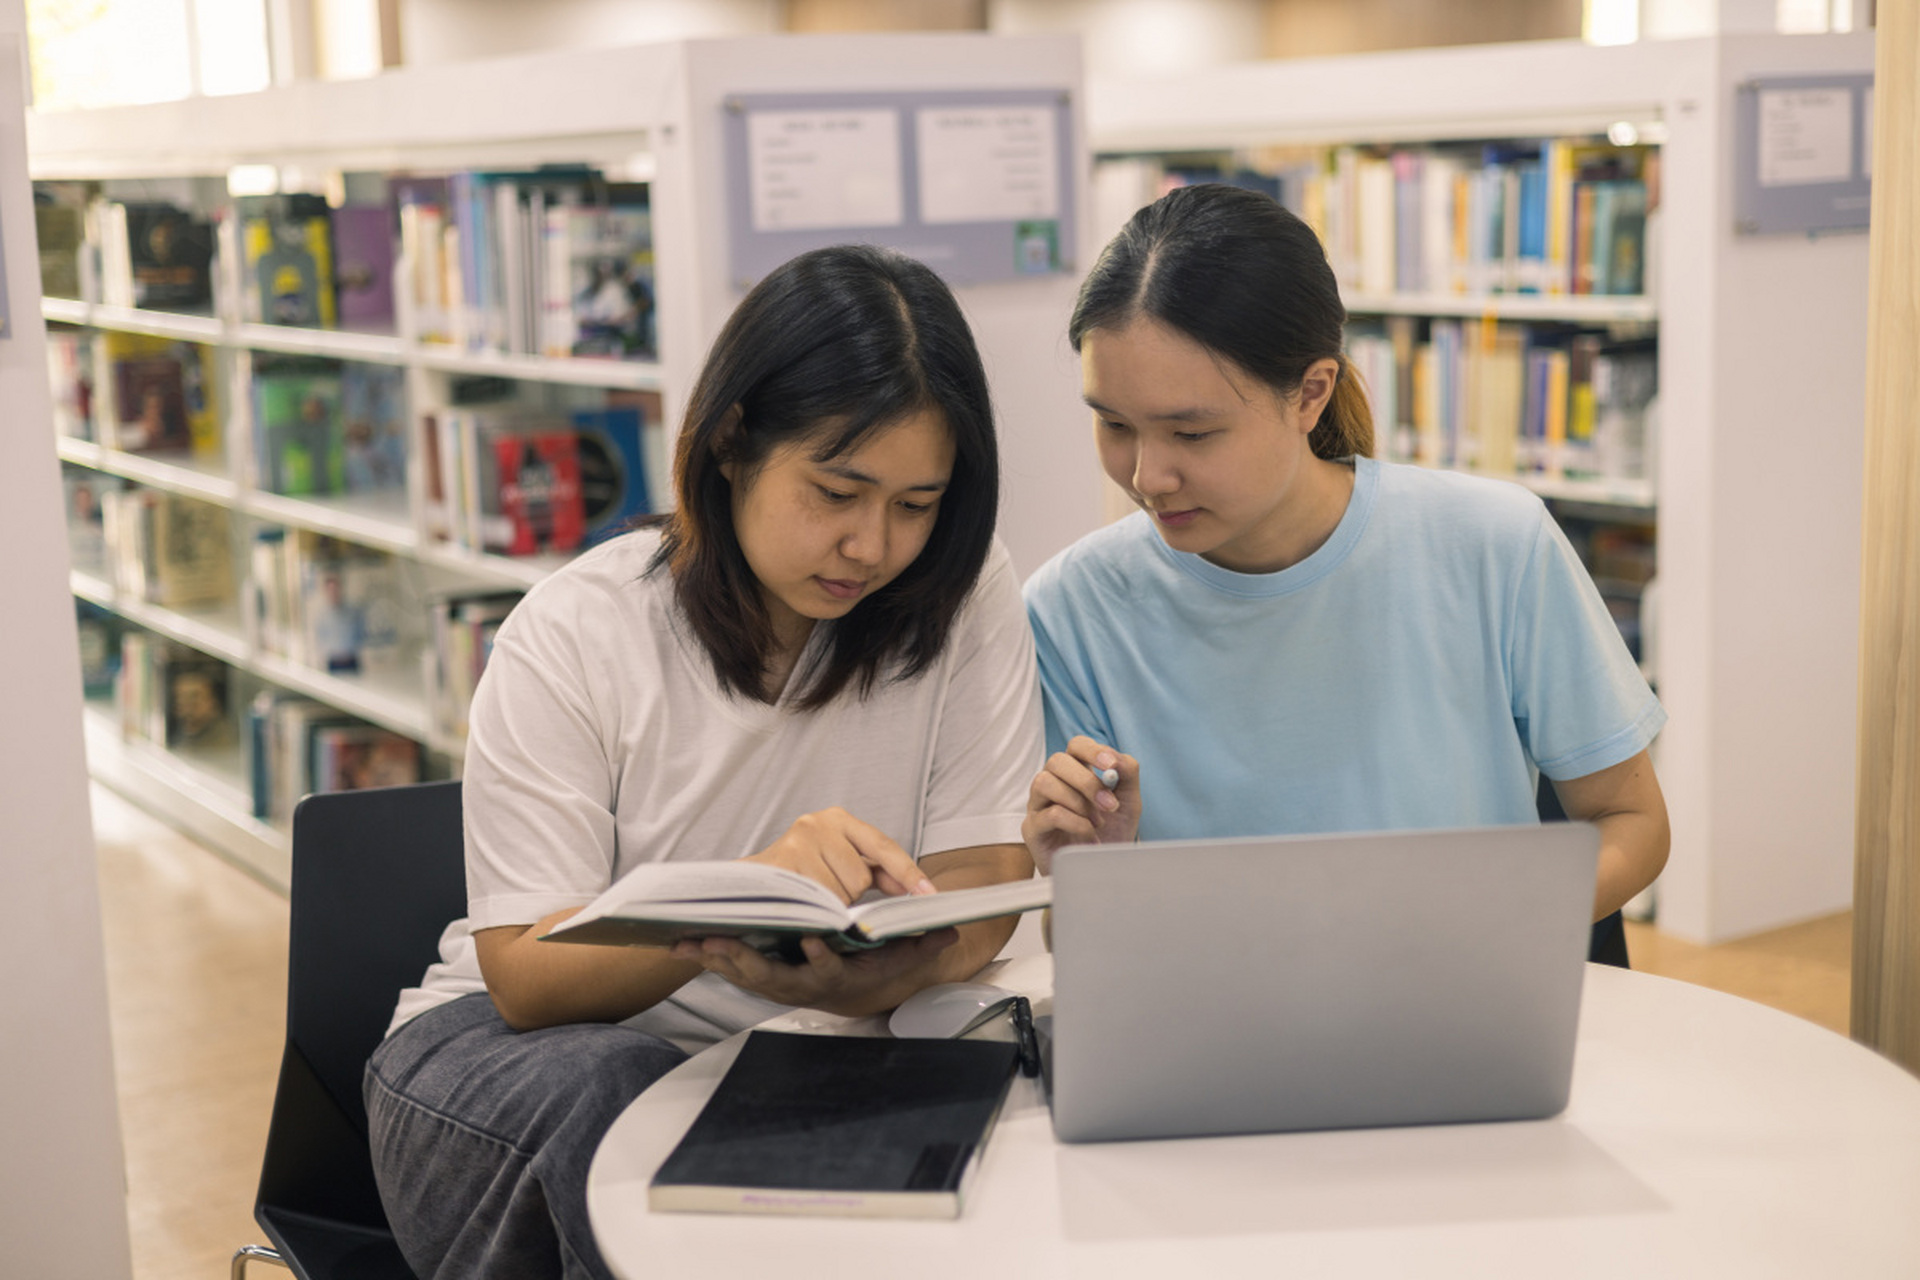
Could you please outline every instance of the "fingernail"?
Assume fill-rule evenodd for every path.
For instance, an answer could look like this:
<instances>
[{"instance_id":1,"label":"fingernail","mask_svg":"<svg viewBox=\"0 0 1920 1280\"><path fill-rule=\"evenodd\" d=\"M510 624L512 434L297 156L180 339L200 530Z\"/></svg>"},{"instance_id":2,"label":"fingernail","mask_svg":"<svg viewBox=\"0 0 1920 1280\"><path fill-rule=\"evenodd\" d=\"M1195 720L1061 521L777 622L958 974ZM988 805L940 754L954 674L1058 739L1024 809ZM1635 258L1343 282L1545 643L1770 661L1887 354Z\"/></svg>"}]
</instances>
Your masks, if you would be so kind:
<instances>
[{"instance_id":1,"label":"fingernail","mask_svg":"<svg viewBox=\"0 0 1920 1280\"><path fill-rule=\"evenodd\" d=\"M1110 790L1102 790L1096 794L1095 802L1097 806L1109 811L1115 810L1120 806L1116 796Z\"/></svg>"},{"instance_id":2,"label":"fingernail","mask_svg":"<svg viewBox=\"0 0 1920 1280\"><path fill-rule=\"evenodd\" d=\"M1111 752L1102 751L1096 755L1096 765L1103 769L1112 769L1118 762L1118 758Z\"/></svg>"},{"instance_id":3,"label":"fingernail","mask_svg":"<svg viewBox=\"0 0 1920 1280\"><path fill-rule=\"evenodd\" d=\"M926 895L938 892L937 887L928 879L923 878L911 888L911 893L917 895Z\"/></svg>"}]
</instances>

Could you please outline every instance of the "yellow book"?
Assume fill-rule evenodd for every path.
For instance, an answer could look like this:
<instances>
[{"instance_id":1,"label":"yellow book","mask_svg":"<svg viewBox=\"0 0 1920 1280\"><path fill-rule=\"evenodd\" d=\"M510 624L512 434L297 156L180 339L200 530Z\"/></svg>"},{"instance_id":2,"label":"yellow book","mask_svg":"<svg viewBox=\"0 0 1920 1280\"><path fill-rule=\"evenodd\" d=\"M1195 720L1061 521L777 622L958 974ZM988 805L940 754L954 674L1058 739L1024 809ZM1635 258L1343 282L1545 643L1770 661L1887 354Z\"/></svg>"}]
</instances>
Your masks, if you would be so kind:
<instances>
[{"instance_id":1,"label":"yellow book","mask_svg":"<svg viewBox=\"0 0 1920 1280\"><path fill-rule=\"evenodd\" d=\"M1546 474L1557 479L1564 475L1568 423L1569 357L1565 351L1553 350L1548 354L1544 433L1545 447L1543 465Z\"/></svg>"},{"instance_id":2,"label":"yellow book","mask_svg":"<svg viewBox=\"0 0 1920 1280\"><path fill-rule=\"evenodd\" d=\"M216 457L222 448L217 382L211 352L203 345L146 334L105 331L97 344L101 365L94 384L105 391L95 412L103 445L130 452L191 450L197 456Z\"/></svg>"},{"instance_id":3,"label":"yellow book","mask_svg":"<svg viewBox=\"0 0 1920 1280\"><path fill-rule=\"evenodd\" d=\"M1412 361L1412 423L1414 435L1414 461L1425 466L1439 465L1442 448L1439 405L1439 380L1437 376L1435 351L1431 344L1422 344L1414 351Z\"/></svg>"},{"instance_id":4,"label":"yellow book","mask_svg":"<svg viewBox=\"0 0 1920 1280\"><path fill-rule=\"evenodd\" d=\"M1488 474L1505 476L1518 472L1517 456L1524 412L1525 390L1525 348L1523 332L1515 325L1498 325L1490 339L1480 344L1472 383L1475 395L1474 414L1478 447L1476 468Z\"/></svg>"},{"instance_id":5,"label":"yellow book","mask_svg":"<svg viewBox=\"0 0 1920 1280\"><path fill-rule=\"evenodd\" d=\"M1571 290L1571 244L1573 207L1574 144L1564 138L1548 142L1545 152L1547 193L1546 293L1565 294Z\"/></svg>"}]
</instances>

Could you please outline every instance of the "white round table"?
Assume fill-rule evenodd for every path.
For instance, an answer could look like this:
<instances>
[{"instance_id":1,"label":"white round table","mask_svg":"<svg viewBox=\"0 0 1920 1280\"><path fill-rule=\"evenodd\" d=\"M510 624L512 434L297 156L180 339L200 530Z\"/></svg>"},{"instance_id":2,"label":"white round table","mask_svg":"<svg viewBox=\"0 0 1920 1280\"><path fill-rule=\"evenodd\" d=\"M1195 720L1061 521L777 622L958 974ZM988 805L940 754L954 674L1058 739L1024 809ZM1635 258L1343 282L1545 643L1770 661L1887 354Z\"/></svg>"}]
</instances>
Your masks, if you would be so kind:
<instances>
[{"instance_id":1,"label":"white round table","mask_svg":"<svg viewBox=\"0 0 1920 1280\"><path fill-rule=\"evenodd\" d=\"M1920 1080L1857 1044L1813 1024L1747 1001L1652 975L1588 966L1570 1107L1547 1121L1077 1145L1056 1143L1036 1082L1017 1077L960 1221L934 1222L650 1213L646 1184L734 1056L744 1033L692 1058L639 1097L606 1134L590 1172L589 1209L605 1258L625 1280L673 1276L997 1280L1001 1277L1152 1278L1210 1276L1734 1278L1920 1277ZM1051 990L1049 957L1012 959L988 978L1041 999ZM800 1012L768 1023L769 1028L884 1035L881 1021Z\"/></svg>"}]
</instances>

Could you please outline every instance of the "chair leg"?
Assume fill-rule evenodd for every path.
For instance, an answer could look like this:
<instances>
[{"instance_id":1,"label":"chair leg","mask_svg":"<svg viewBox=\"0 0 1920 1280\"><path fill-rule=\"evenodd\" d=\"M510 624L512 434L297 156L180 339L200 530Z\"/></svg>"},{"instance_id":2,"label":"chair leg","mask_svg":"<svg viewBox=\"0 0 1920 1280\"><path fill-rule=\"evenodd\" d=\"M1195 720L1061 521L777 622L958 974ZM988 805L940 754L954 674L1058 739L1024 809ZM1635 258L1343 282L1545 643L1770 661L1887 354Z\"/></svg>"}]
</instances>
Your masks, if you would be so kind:
<instances>
[{"instance_id":1,"label":"chair leg","mask_svg":"<svg viewBox=\"0 0 1920 1280\"><path fill-rule=\"evenodd\" d=\"M249 1260L269 1261L282 1268L291 1270L275 1249L256 1245L246 1245L237 1250L232 1259L230 1275L230 1280L245 1280L247 1264Z\"/></svg>"}]
</instances>

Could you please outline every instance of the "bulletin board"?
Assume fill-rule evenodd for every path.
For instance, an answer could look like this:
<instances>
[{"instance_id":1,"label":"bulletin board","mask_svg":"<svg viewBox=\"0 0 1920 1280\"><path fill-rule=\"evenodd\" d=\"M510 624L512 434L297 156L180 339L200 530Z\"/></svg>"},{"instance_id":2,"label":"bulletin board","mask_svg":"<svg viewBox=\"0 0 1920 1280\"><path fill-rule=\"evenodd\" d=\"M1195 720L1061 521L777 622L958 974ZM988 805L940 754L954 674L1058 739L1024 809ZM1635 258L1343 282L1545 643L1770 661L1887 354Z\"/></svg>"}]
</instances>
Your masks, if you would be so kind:
<instances>
[{"instance_id":1,"label":"bulletin board","mask_svg":"<svg viewBox=\"0 0 1920 1280\"><path fill-rule=\"evenodd\" d=\"M930 265L952 286L1072 272L1075 260L1076 195L1071 97L1064 89L1011 90L733 95L724 103L730 277L743 290L797 253L834 244L857 242L893 247Z\"/></svg>"},{"instance_id":2,"label":"bulletin board","mask_svg":"<svg viewBox=\"0 0 1920 1280\"><path fill-rule=\"evenodd\" d=\"M1735 229L1742 234L1817 233L1866 230L1870 208L1873 100L1873 81L1870 73L1759 78L1738 87L1736 105Z\"/></svg>"}]
</instances>

